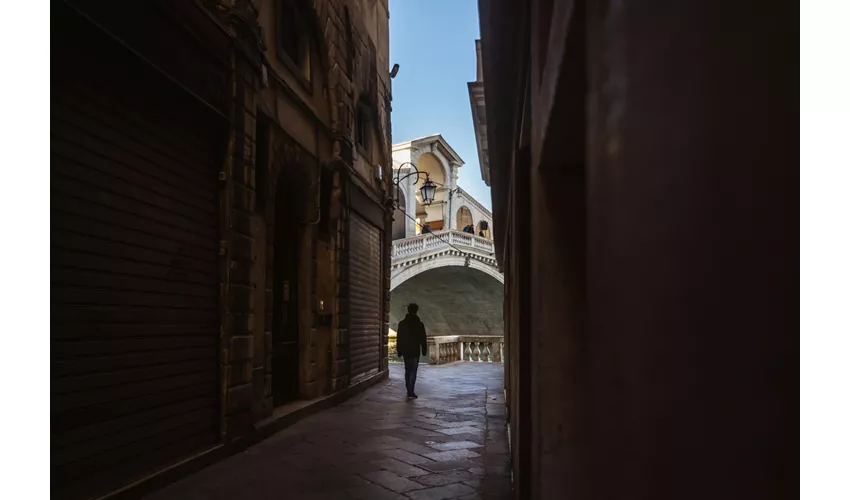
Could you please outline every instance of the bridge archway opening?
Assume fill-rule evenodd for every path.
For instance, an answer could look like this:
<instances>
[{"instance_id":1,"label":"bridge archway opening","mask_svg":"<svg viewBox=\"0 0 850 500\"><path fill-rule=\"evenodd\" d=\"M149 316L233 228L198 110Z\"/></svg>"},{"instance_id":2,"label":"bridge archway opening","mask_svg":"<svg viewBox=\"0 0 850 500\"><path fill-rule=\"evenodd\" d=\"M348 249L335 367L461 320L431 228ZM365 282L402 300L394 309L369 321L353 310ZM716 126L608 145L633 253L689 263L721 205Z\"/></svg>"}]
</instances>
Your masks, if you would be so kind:
<instances>
[{"instance_id":1,"label":"bridge archway opening","mask_svg":"<svg viewBox=\"0 0 850 500\"><path fill-rule=\"evenodd\" d=\"M440 185L447 185L447 182L442 163L438 157L431 153L424 153L420 155L417 163L417 167L420 172L427 173L430 179Z\"/></svg>"},{"instance_id":2,"label":"bridge archway opening","mask_svg":"<svg viewBox=\"0 0 850 500\"><path fill-rule=\"evenodd\" d=\"M478 222L475 228L475 234L479 236L485 237L491 240L490 227L488 222L484 220Z\"/></svg>"},{"instance_id":3,"label":"bridge archway opening","mask_svg":"<svg viewBox=\"0 0 850 500\"><path fill-rule=\"evenodd\" d=\"M439 186L435 194L434 202L430 205L423 205L419 189L421 182L416 185L417 211L417 217L419 217L423 226L427 224L432 231L448 228L449 224L444 221L443 210L443 203L447 197L447 191L444 186L448 185L443 166L439 158L431 153L424 153L418 158L417 167L420 172L427 173L429 178Z\"/></svg>"},{"instance_id":4,"label":"bridge archway opening","mask_svg":"<svg viewBox=\"0 0 850 500\"><path fill-rule=\"evenodd\" d=\"M453 335L503 335L503 308L504 286L500 281L485 272L466 266L447 266L427 270L403 282L391 291L390 316L390 329L397 330L399 321L405 317L407 305L413 302L419 305L419 316L425 325L428 336Z\"/></svg>"},{"instance_id":5,"label":"bridge archway opening","mask_svg":"<svg viewBox=\"0 0 850 500\"><path fill-rule=\"evenodd\" d=\"M461 231L467 226L474 224L472 213L466 206L461 206L458 210L456 214L457 229Z\"/></svg>"}]
</instances>

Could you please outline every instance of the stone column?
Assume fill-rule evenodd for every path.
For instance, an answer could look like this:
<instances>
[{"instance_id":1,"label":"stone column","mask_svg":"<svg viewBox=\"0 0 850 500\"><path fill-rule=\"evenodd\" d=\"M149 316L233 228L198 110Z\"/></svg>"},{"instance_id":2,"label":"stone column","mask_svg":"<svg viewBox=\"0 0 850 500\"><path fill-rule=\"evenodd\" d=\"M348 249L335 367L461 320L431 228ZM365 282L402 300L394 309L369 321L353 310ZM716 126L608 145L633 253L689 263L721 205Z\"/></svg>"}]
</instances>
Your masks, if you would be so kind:
<instances>
[{"instance_id":1,"label":"stone column","mask_svg":"<svg viewBox=\"0 0 850 500\"><path fill-rule=\"evenodd\" d=\"M405 187L405 194L406 208L407 214L411 217L406 217L405 232L405 237L411 237L415 235L416 201L417 186L413 184L416 182L416 175L411 175L404 181Z\"/></svg>"},{"instance_id":2,"label":"stone column","mask_svg":"<svg viewBox=\"0 0 850 500\"><path fill-rule=\"evenodd\" d=\"M449 210L449 228L453 230L458 230L457 223L456 212L459 205L457 201L459 193L455 192L449 199L448 212ZM451 177L449 183L449 189L453 190L457 188L458 182L459 169L460 165L454 162L451 166Z\"/></svg>"}]
</instances>

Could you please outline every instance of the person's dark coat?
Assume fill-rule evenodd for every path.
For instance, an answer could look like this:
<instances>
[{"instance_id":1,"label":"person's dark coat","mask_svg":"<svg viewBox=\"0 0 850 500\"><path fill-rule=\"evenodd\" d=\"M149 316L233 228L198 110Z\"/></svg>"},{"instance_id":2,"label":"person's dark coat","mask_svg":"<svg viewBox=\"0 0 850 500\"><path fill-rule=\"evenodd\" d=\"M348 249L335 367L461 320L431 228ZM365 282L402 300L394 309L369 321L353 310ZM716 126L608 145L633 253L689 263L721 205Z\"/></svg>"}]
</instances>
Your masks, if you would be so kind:
<instances>
[{"instance_id":1,"label":"person's dark coat","mask_svg":"<svg viewBox=\"0 0 850 500\"><path fill-rule=\"evenodd\" d=\"M417 315L408 313L404 319L399 323L397 333L397 355L413 357L419 356L420 350L423 357L427 354L427 339L424 325Z\"/></svg>"}]
</instances>

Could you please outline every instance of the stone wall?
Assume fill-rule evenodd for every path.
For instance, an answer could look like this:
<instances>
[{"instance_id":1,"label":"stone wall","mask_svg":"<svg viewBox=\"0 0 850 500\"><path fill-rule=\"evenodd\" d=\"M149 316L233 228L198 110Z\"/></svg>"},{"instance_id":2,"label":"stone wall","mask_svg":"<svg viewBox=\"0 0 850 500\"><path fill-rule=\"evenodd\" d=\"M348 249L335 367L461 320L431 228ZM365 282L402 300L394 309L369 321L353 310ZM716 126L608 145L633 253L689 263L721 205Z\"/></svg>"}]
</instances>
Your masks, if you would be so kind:
<instances>
[{"instance_id":1,"label":"stone wall","mask_svg":"<svg viewBox=\"0 0 850 500\"><path fill-rule=\"evenodd\" d=\"M229 442L251 433L252 423L272 415L272 340L274 225L273 207L279 175L291 174L298 178L305 195L287 206L302 222L299 234L301 251L299 309L300 322L299 395L308 399L345 389L348 385L347 342L348 309L346 183L355 182L365 187L376 204L382 205L388 194L386 182L390 177L390 84L388 74L388 8L385 0L292 0L302 19L310 50L310 72L299 74L277 52L277 16L281 9L279 0L206 2L208 7L233 34L236 49L232 59L232 134L226 163L222 170L222 298L222 433ZM272 143L266 165L257 165L257 120L264 120L271 129ZM389 319L389 270L384 274L385 302L381 368L386 369L386 330ZM356 145L358 108L369 139L366 147ZM322 200L319 190L322 170L332 177L331 195ZM298 173L287 171L295 164L300 165ZM390 215L383 230L389 235ZM389 255L389 237L384 251ZM388 256L382 266L389 269Z\"/></svg>"}]
</instances>

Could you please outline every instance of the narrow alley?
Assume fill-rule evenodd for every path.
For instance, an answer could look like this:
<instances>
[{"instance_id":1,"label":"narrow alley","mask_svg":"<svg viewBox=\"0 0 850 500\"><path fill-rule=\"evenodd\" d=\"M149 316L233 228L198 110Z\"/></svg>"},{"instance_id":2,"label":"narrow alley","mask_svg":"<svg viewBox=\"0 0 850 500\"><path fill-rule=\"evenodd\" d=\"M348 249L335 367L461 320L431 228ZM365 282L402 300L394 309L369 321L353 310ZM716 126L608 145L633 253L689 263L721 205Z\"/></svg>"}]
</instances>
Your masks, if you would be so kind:
<instances>
[{"instance_id":1,"label":"narrow alley","mask_svg":"<svg viewBox=\"0 0 850 500\"><path fill-rule=\"evenodd\" d=\"M65 0L50 4L50 304L20 318L49 317L50 497L64 499L232 499L791 500L796 498L798 393L798 13L787 5L735 6L716 2L593 2L550 0L147 0L140 2ZM419 381L406 399L401 359ZM24 219L31 204L21 202L7 213ZM28 369L45 370L33 354ZM29 389L23 403L43 394Z\"/></svg>"},{"instance_id":2,"label":"narrow alley","mask_svg":"<svg viewBox=\"0 0 850 500\"><path fill-rule=\"evenodd\" d=\"M507 439L505 433L505 408L502 388L503 366L497 363L456 363L447 365L420 365L417 389L419 400L404 399L403 365L390 364L390 378L347 402L309 417L245 451L220 462L150 495L149 500L253 498L258 499L297 498L307 500L356 499L410 499L419 500L509 498L510 486Z\"/></svg>"}]
</instances>

